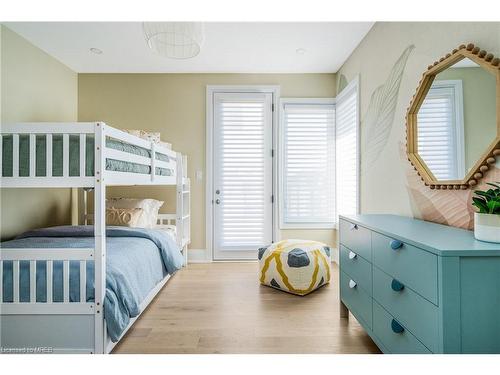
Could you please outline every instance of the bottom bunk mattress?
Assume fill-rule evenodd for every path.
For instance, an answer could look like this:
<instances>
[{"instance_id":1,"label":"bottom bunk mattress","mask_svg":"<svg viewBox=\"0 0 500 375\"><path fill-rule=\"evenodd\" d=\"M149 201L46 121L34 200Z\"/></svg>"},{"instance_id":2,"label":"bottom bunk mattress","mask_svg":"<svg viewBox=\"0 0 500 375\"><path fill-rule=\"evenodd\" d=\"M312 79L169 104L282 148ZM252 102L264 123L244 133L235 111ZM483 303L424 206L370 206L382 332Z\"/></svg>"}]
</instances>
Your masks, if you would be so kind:
<instances>
[{"instance_id":1,"label":"bottom bunk mattress","mask_svg":"<svg viewBox=\"0 0 500 375\"><path fill-rule=\"evenodd\" d=\"M109 336L114 343L118 340L132 318L140 314L140 305L155 286L168 274L173 274L183 266L183 257L173 238L165 232L159 230L122 227L107 227L106 236L107 253L106 278L106 294L104 304L104 312ZM26 232L15 239L1 243L1 248L38 248L41 252L45 248L94 248L94 226L60 226ZM46 261L36 261L36 302L47 302L47 294ZM80 302L80 267L78 261L71 261L69 273L69 302ZM20 261L19 280L19 302L30 302L30 282L29 261ZM3 303L13 302L13 261L3 261ZM63 261L53 261L53 302L63 302ZM94 302L94 261L86 261L86 302Z\"/></svg>"}]
</instances>

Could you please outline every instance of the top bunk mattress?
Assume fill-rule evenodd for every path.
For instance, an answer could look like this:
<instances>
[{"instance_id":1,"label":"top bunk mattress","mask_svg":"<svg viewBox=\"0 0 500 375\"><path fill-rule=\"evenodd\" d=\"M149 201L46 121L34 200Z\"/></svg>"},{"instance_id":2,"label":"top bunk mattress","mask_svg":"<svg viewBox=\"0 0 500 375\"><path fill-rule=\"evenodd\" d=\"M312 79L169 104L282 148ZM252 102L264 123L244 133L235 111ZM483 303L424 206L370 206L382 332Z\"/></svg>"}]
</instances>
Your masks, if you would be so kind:
<instances>
[{"instance_id":1,"label":"top bunk mattress","mask_svg":"<svg viewBox=\"0 0 500 375\"><path fill-rule=\"evenodd\" d=\"M151 174L151 166L137 163L107 158L106 161L106 170L132 173L147 174ZM30 164L30 139L28 134L21 134L19 137L19 177L29 177ZM54 134L52 138L52 176L57 177L63 177L63 136ZM2 177L13 177L13 139L12 135L6 135L2 137ZM40 177L47 176L46 150L47 144L45 135L36 135L36 151L35 176ZM80 150L79 135L69 135L69 176L80 176ZM136 155L151 158L151 151L145 148L117 140L110 137L106 137L106 147ZM85 176L94 176L94 139L93 135L87 135L85 145ZM165 176L174 176L174 169L155 167L156 175ZM169 162L172 158L165 154L155 152L155 156L156 160Z\"/></svg>"}]
</instances>

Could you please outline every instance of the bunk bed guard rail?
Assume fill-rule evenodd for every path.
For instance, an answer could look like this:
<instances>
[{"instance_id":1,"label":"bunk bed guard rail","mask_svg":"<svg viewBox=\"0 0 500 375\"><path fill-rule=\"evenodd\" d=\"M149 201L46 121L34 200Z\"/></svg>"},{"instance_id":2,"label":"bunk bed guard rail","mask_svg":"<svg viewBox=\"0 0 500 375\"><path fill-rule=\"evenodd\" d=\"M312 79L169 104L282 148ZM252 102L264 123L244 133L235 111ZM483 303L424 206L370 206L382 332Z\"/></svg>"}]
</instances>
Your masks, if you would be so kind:
<instances>
[{"instance_id":1,"label":"bunk bed guard rail","mask_svg":"<svg viewBox=\"0 0 500 375\"><path fill-rule=\"evenodd\" d=\"M177 155L174 151L109 126L101 122L94 123L24 123L2 126L0 146L0 167L3 187L94 187L98 179L107 185L149 185L153 184L164 185L175 185L177 181ZM97 155L103 155L103 175L98 177L95 165ZM97 138L102 139L103 149L98 145Z\"/></svg>"}]
</instances>

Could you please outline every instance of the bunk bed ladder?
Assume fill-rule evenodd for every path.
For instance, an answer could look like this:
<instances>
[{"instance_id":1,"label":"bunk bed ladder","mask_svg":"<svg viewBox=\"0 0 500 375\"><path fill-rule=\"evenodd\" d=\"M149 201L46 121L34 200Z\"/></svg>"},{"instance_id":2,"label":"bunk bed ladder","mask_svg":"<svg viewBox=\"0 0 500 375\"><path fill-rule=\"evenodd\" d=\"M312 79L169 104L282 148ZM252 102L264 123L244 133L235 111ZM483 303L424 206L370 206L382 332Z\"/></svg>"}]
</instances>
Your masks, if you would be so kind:
<instances>
[{"instance_id":1,"label":"bunk bed ladder","mask_svg":"<svg viewBox=\"0 0 500 375\"><path fill-rule=\"evenodd\" d=\"M187 249L188 241L186 241L187 230L185 223L189 221L190 217L189 212L189 204L186 204L185 199L185 189L186 181L189 185L189 181L186 176L187 174L187 158L180 153L177 153L176 160L177 169L176 174L177 178L176 195L176 236L177 244L183 253L184 259L184 265L187 266L188 262L188 251Z\"/></svg>"}]
</instances>

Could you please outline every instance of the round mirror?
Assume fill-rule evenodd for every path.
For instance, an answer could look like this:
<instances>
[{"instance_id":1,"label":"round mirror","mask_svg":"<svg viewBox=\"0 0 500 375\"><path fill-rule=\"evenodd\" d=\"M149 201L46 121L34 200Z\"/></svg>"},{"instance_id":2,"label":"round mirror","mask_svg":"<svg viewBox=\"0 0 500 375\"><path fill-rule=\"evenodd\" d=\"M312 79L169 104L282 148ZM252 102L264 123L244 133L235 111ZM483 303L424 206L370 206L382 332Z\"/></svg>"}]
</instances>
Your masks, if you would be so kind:
<instances>
[{"instance_id":1,"label":"round mirror","mask_svg":"<svg viewBox=\"0 0 500 375\"><path fill-rule=\"evenodd\" d=\"M425 182L432 187L445 188L465 188L476 184L478 179L487 171L489 163L495 162L494 156L498 154L500 122L498 116L500 73L498 66L498 60L482 51L474 49L461 48L430 67L426 73L408 111L408 156Z\"/></svg>"}]
</instances>

